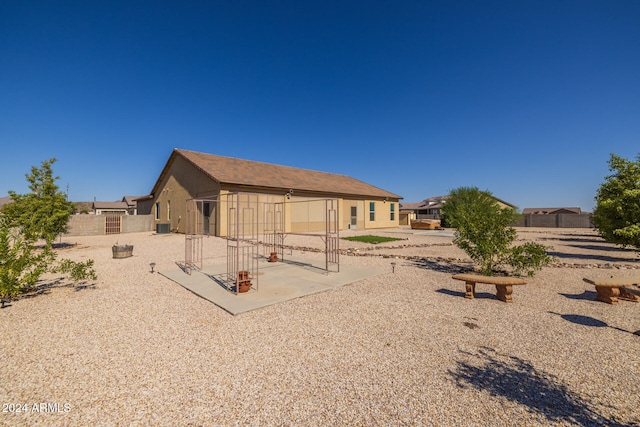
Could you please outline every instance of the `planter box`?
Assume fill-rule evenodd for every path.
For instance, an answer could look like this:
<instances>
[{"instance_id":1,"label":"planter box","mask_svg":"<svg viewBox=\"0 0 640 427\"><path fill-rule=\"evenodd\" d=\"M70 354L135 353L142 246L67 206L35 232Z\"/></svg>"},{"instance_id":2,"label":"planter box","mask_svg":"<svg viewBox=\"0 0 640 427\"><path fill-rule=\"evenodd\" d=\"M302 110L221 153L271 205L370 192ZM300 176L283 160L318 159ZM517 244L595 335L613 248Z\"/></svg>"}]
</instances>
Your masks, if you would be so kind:
<instances>
[{"instance_id":1,"label":"planter box","mask_svg":"<svg viewBox=\"0 0 640 427\"><path fill-rule=\"evenodd\" d=\"M113 258L123 258L132 257L133 245L114 245L112 248Z\"/></svg>"},{"instance_id":2,"label":"planter box","mask_svg":"<svg viewBox=\"0 0 640 427\"><path fill-rule=\"evenodd\" d=\"M424 229L433 230L440 227L441 223L441 221L440 220L432 219L423 219L419 220L412 220L410 226L411 224L411 229Z\"/></svg>"}]
</instances>

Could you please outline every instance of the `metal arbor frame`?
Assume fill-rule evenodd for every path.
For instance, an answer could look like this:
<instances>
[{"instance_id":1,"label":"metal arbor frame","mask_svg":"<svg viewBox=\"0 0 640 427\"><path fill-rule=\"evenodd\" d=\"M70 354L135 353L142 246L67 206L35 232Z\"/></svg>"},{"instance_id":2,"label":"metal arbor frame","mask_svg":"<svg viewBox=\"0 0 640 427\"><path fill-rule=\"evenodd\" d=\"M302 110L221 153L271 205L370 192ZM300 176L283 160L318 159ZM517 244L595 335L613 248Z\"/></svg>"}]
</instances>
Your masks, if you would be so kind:
<instances>
[{"instance_id":1,"label":"metal arbor frame","mask_svg":"<svg viewBox=\"0 0 640 427\"><path fill-rule=\"evenodd\" d=\"M258 195L247 193L229 193L218 197L187 200L186 205L185 238L185 254L184 271L190 274L194 270L202 270L203 238L208 227L205 223L205 208L206 204L217 204L218 209L226 207L227 229L226 243L227 263L226 276L222 283L227 289L237 294L240 275L245 279L251 279L253 288L258 289Z\"/></svg>"},{"instance_id":2,"label":"metal arbor frame","mask_svg":"<svg viewBox=\"0 0 640 427\"><path fill-rule=\"evenodd\" d=\"M226 196L227 216L227 273L226 282L228 291L232 289L238 294L241 277L251 279L252 288L258 289L258 252L259 246L258 235L258 223L259 195L248 193L230 193Z\"/></svg>"},{"instance_id":3,"label":"metal arbor frame","mask_svg":"<svg viewBox=\"0 0 640 427\"><path fill-rule=\"evenodd\" d=\"M307 200L280 202L271 203L269 208L265 208L265 223L263 236L263 240L266 244L263 254L266 255L266 251L275 252L278 254L279 258L284 259L284 242L287 235L302 235L309 236L311 235L320 237L325 242L325 272L339 272L339 228L338 224L339 212L337 199L315 199L311 200ZM312 222L308 213L307 217L307 222L305 231L296 232L286 231L285 226L287 219L285 205L294 205L305 204L308 210L312 203L323 205L324 215L324 224L318 223L319 228L314 230L310 225ZM331 269L335 266L334 270Z\"/></svg>"},{"instance_id":4,"label":"metal arbor frame","mask_svg":"<svg viewBox=\"0 0 640 427\"><path fill-rule=\"evenodd\" d=\"M185 254L184 271L191 275L191 270L198 270L202 269L202 248L203 244L202 240L204 233L204 217L203 210L205 200L200 199L191 199L186 201L185 236Z\"/></svg>"},{"instance_id":5,"label":"metal arbor frame","mask_svg":"<svg viewBox=\"0 0 640 427\"><path fill-rule=\"evenodd\" d=\"M226 213L227 226L226 247L227 261L226 276L223 284L228 290L237 294L240 277L251 278L252 288L258 290L258 272L259 248L263 242L263 255L269 256L266 252L275 252L284 260L284 240L288 234L309 235L316 235L322 238L325 243L325 270L327 274L331 271L339 272L339 254L338 199L321 199L280 202L262 202L259 194L234 192L210 198L191 199L186 201L185 242L185 254L184 271L190 274L194 270L202 270L203 248L203 236L208 228L205 222L205 204L217 204L218 220ZM286 232L286 204L302 204L319 203L323 205L324 219L323 230L315 230L324 234L313 234L309 232ZM263 223L259 222L260 211L263 216ZM262 235L262 242L258 239Z\"/></svg>"}]
</instances>

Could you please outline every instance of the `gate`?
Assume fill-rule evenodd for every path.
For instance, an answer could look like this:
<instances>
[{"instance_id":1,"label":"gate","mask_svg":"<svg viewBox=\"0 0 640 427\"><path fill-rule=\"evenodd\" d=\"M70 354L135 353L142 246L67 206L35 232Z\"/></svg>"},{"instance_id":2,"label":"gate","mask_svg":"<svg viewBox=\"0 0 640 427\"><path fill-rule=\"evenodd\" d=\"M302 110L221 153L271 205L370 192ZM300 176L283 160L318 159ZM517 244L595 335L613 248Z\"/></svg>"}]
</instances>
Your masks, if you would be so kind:
<instances>
[{"instance_id":1,"label":"gate","mask_svg":"<svg viewBox=\"0 0 640 427\"><path fill-rule=\"evenodd\" d=\"M193 269L202 269L202 240L204 231L202 210L204 201L200 200L192 199L187 201L185 227L185 261L184 269L189 275Z\"/></svg>"},{"instance_id":2,"label":"gate","mask_svg":"<svg viewBox=\"0 0 640 427\"><path fill-rule=\"evenodd\" d=\"M262 241L264 242L263 251L263 255L268 257L271 252L276 252L281 260L284 255L284 203L280 202L274 203L264 203L264 222L263 237Z\"/></svg>"},{"instance_id":3,"label":"gate","mask_svg":"<svg viewBox=\"0 0 640 427\"><path fill-rule=\"evenodd\" d=\"M121 234L121 219L122 219L120 215L105 215L105 235L117 234Z\"/></svg>"},{"instance_id":4,"label":"gate","mask_svg":"<svg viewBox=\"0 0 640 427\"><path fill-rule=\"evenodd\" d=\"M338 206L338 201L335 199L327 199L325 202L326 224L325 250L326 258L326 271L329 272L331 265L335 265L339 273L339 247Z\"/></svg>"}]
</instances>

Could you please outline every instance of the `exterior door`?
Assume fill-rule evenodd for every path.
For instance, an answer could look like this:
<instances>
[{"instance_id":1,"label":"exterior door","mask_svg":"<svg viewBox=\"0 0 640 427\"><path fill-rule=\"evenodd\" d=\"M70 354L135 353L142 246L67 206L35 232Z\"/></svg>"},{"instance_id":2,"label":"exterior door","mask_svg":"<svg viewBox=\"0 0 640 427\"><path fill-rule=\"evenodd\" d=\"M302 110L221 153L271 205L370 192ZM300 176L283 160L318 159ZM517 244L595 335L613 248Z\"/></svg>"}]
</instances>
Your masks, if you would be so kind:
<instances>
[{"instance_id":1,"label":"exterior door","mask_svg":"<svg viewBox=\"0 0 640 427\"><path fill-rule=\"evenodd\" d=\"M357 225L357 206L351 206L350 209L350 218L351 216L350 223L350 228L355 228Z\"/></svg>"},{"instance_id":2,"label":"exterior door","mask_svg":"<svg viewBox=\"0 0 640 427\"><path fill-rule=\"evenodd\" d=\"M211 208L211 204L208 202L204 202L203 205L203 217L204 215L203 234L205 235L210 235L210 224Z\"/></svg>"}]
</instances>

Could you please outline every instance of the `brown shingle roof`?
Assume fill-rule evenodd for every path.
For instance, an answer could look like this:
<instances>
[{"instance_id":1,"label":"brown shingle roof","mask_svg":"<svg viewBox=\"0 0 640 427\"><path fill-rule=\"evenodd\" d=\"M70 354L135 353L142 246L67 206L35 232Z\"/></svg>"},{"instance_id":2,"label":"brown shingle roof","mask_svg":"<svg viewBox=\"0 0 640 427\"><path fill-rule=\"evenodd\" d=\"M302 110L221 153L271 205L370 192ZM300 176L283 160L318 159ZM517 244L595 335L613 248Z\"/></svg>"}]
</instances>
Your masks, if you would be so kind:
<instances>
[{"instance_id":1,"label":"brown shingle roof","mask_svg":"<svg viewBox=\"0 0 640 427\"><path fill-rule=\"evenodd\" d=\"M96 209L125 209L125 211L128 207L127 203L122 201L110 202L98 202L98 201L93 203L93 208Z\"/></svg>"},{"instance_id":2,"label":"brown shingle roof","mask_svg":"<svg viewBox=\"0 0 640 427\"><path fill-rule=\"evenodd\" d=\"M141 197L139 196L124 196L122 200L124 202L127 204L129 208L135 208L137 204L137 199Z\"/></svg>"},{"instance_id":3,"label":"brown shingle roof","mask_svg":"<svg viewBox=\"0 0 640 427\"><path fill-rule=\"evenodd\" d=\"M444 196L437 196L428 198L420 202L414 203L402 203L401 206L402 209L411 209L415 210L422 209L441 209L444 203L450 196L445 194ZM516 208L516 206L511 204L492 195L493 198L499 202L511 207Z\"/></svg>"},{"instance_id":4,"label":"brown shingle roof","mask_svg":"<svg viewBox=\"0 0 640 427\"><path fill-rule=\"evenodd\" d=\"M394 199L400 199L400 196L348 176L259 162L215 155L175 148L171 156L180 155L214 180L222 184L239 185L266 188L273 188L298 191L320 192L322 193L378 197Z\"/></svg>"}]
</instances>

